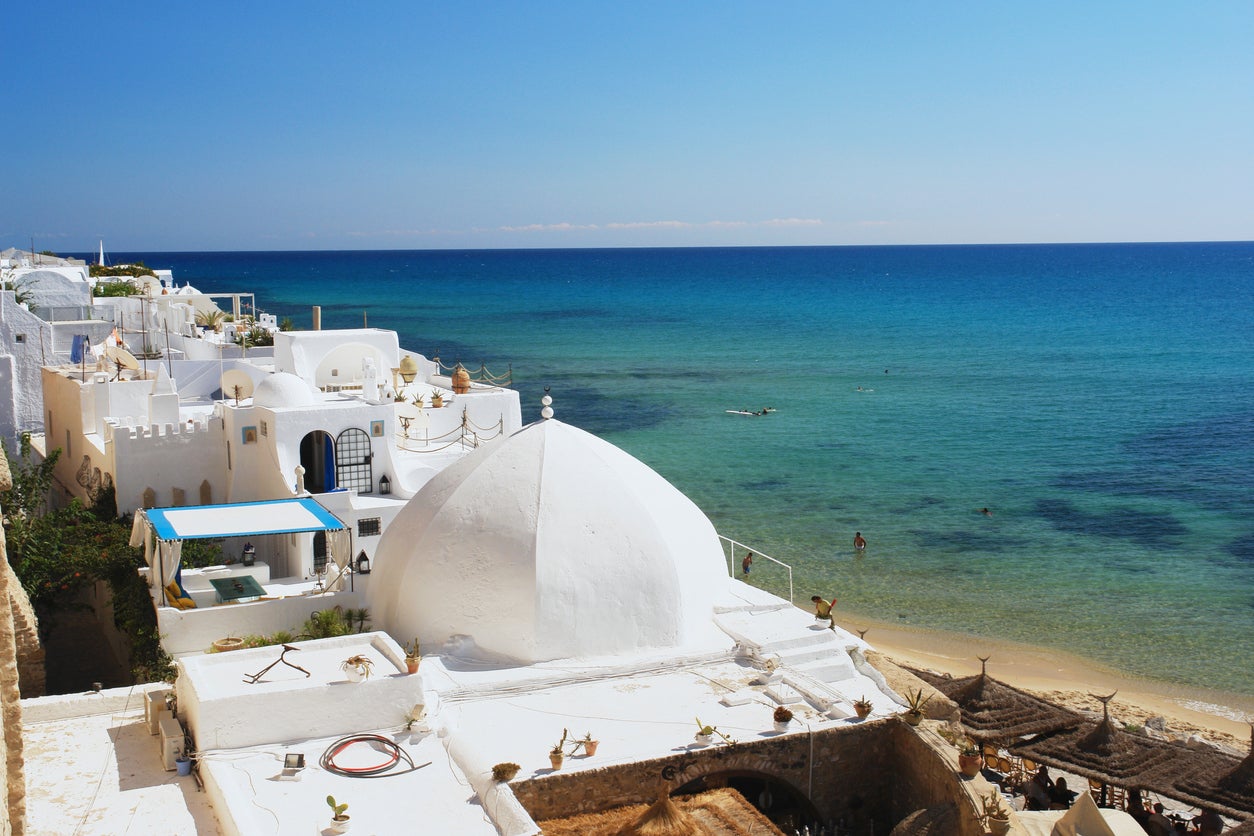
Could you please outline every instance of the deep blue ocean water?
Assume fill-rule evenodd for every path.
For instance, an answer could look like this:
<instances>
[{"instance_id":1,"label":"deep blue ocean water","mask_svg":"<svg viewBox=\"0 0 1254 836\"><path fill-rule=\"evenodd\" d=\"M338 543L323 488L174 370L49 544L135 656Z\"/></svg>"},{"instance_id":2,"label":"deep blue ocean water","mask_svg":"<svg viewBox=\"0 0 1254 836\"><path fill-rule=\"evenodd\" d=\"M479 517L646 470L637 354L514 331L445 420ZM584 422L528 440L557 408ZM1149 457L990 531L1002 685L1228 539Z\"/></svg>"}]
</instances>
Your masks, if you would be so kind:
<instances>
[{"instance_id":1,"label":"deep blue ocean water","mask_svg":"<svg viewBox=\"0 0 1254 836\"><path fill-rule=\"evenodd\" d=\"M551 387L557 417L607 438L661 472L704 509L721 533L795 566L797 601L816 593L839 596L841 610L887 620L1065 649L1138 675L1254 695L1254 328L1254 243L581 250L113 254L114 262L138 258L208 292L253 291L261 308L308 328L311 305L322 305L324 327L380 326L397 330L404 347L498 372L511 365L527 419L537 417L542 386ZM752 580L786 592L782 575L758 560ZM760 418L727 415L725 409L778 409ZM855 529L870 541L864 555L851 549Z\"/></svg>"}]
</instances>

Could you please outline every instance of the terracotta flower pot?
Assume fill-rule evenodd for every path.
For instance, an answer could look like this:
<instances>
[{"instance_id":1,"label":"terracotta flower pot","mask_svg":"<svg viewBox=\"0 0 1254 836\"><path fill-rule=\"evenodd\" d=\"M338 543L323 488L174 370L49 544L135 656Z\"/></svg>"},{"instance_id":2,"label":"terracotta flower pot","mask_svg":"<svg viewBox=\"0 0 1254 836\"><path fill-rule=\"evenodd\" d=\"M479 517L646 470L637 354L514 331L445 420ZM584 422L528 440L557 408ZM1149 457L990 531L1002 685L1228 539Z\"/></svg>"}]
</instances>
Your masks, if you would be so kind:
<instances>
[{"instance_id":1,"label":"terracotta flower pot","mask_svg":"<svg viewBox=\"0 0 1254 836\"><path fill-rule=\"evenodd\" d=\"M407 670L408 674L416 674L419 668L420 660L416 658L407 658L406 661Z\"/></svg>"},{"instance_id":2,"label":"terracotta flower pot","mask_svg":"<svg viewBox=\"0 0 1254 836\"><path fill-rule=\"evenodd\" d=\"M595 755L599 745L599 741L594 740L592 741L583 741L583 747L587 756L593 756Z\"/></svg>"},{"instance_id":3,"label":"terracotta flower pot","mask_svg":"<svg viewBox=\"0 0 1254 836\"><path fill-rule=\"evenodd\" d=\"M978 755L959 754L958 760L960 772L965 776L969 778L973 778L980 773L982 766L982 758Z\"/></svg>"},{"instance_id":4,"label":"terracotta flower pot","mask_svg":"<svg viewBox=\"0 0 1254 836\"><path fill-rule=\"evenodd\" d=\"M859 719L865 719L872 712L872 707L867 705L855 704L854 709L856 714Z\"/></svg>"},{"instance_id":5,"label":"terracotta flower pot","mask_svg":"<svg viewBox=\"0 0 1254 836\"><path fill-rule=\"evenodd\" d=\"M564 761L564 755L561 753L552 753L551 751L550 756L549 755L552 768L555 771L560 770Z\"/></svg>"},{"instance_id":6,"label":"terracotta flower pot","mask_svg":"<svg viewBox=\"0 0 1254 836\"><path fill-rule=\"evenodd\" d=\"M910 711L906 711L902 716L906 723L912 726L918 726L923 718L922 712Z\"/></svg>"}]
</instances>

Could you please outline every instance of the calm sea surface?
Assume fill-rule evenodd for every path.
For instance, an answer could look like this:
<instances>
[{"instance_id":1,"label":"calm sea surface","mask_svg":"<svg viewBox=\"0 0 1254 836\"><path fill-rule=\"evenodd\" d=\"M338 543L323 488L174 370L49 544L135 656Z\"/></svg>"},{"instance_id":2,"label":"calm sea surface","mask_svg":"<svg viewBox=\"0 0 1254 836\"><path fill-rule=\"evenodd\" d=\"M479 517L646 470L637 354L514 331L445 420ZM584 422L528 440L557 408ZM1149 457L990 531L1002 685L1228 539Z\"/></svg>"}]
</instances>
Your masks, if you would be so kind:
<instances>
[{"instance_id":1,"label":"calm sea surface","mask_svg":"<svg viewBox=\"0 0 1254 836\"><path fill-rule=\"evenodd\" d=\"M1132 673L1254 695L1254 291L1254 243L1198 244L715 249L114 254L113 261L141 258L208 292L253 291L261 308L308 328L312 304L322 305L324 328L370 325L395 329L407 348L499 372L511 364L527 420L537 416L542 387L551 386L558 418L607 438L658 470L706 510L720 532L794 566L798 601L817 593L840 596L840 609L891 621L1062 648ZM759 560L752 579L786 593L783 576ZM762 417L731 416L723 410L769 406L779 411ZM864 555L851 549L855 529L870 541Z\"/></svg>"}]
</instances>

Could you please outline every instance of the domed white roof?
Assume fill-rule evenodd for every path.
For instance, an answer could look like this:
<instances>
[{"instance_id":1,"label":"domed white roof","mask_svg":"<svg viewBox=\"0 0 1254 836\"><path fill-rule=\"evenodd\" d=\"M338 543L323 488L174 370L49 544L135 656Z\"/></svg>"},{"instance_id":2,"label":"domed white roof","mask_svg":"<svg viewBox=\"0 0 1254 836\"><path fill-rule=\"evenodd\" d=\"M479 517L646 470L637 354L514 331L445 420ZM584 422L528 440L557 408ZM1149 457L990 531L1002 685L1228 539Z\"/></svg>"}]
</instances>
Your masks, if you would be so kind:
<instances>
[{"instance_id":1,"label":"domed white roof","mask_svg":"<svg viewBox=\"0 0 1254 836\"><path fill-rule=\"evenodd\" d=\"M653 470L618 448L586 432L552 419L532 424L499 443L475 451L432 478L389 525L379 545L368 595L375 623L399 638L417 636L427 648L442 646L451 636L469 636L485 655L512 659L524 664L555 659L621 654L645 648L709 646L717 632L712 619L714 597L728 579L726 564L713 525L694 504Z\"/></svg>"},{"instance_id":2,"label":"domed white roof","mask_svg":"<svg viewBox=\"0 0 1254 836\"><path fill-rule=\"evenodd\" d=\"M316 397L312 388L301 378L293 374L285 372L277 372L262 379L256 386L253 397L253 405L274 408L301 406L316 403Z\"/></svg>"}]
</instances>

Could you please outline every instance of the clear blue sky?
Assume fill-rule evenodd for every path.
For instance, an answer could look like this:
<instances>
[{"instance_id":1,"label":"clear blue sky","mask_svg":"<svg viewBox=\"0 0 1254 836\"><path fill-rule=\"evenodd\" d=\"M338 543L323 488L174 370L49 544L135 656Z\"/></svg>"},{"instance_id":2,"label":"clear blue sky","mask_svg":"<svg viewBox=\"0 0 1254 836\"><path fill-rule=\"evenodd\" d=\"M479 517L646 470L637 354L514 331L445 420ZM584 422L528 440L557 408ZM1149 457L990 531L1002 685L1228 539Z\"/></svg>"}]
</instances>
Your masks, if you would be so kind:
<instances>
[{"instance_id":1,"label":"clear blue sky","mask_svg":"<svg viewBox=\"0 0 1254 836\"><path fill-rule=\"evenodd\" d=\"M6 114L0 147L6 186L0 209L0 244L62 251L106 250L339 249L1221 240L1254 239L1254 4L1247 2L760 2L252 2L242 3L23 2L6 5L0 65Z\"/></svg>"}]
</instances>

